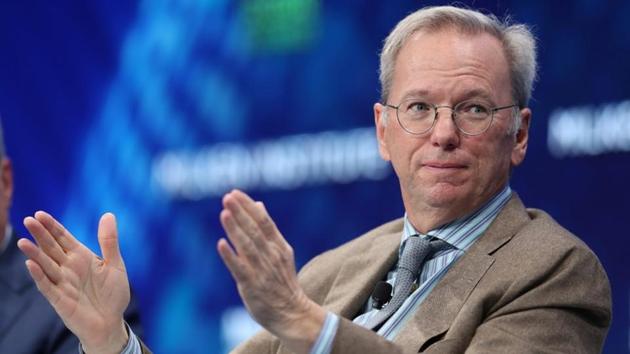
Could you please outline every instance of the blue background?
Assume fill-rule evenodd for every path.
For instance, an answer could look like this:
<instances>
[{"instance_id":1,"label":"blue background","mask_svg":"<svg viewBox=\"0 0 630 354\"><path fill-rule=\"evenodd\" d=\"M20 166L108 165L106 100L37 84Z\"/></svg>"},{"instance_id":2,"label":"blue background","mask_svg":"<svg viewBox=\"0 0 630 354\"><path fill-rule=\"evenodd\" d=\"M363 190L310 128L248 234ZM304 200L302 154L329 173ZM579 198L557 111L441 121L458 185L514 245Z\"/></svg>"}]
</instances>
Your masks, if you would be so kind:
<instances>
[{"instance_id":1,"label":"blue background","mask_svg":"<svg viewBox=\"0 0 630 354\"><path fill-rule=\"evenodd\" d=\"M112 210L118 217L123 252L133 286L140 302L148 343L158 353L222 353L228 351L235 339L248 333L233 281L215 252L215 243L223 234L218 221L221 200L216 194L176 195L161 189L155 178L155 161L168 152L197 152L221 142L246 147L299 134L344 133L356 128L372 127L372 104L379 99L377 73L380 44L396 22L418 7L440 2L422 1L339 1L285 0L213 1L209 0L81 1L75 0L23 1L0 4L0 106L8 152L13 161L16 189L11 219L20 234L26 235L20 220L39 208L60 217L70 230L93 249L97 249L95 231L100 213ZM614 320L605 348L605 353L629 353L629 319L628 258L630 146L589 154L554 156L547 145L549 116L562 107L598 107L630 100L630 1L535 1L474 1L467 4L532 25L540 43L540 76L531 106L534 113L528 157L513 177L512 185L528 206L545 209L567 228L581 237L601 258L613 286ZM265 204L296 252L298 267L320 252L340 244L385 221L403 215L397 182L391 170L383 175L342 181L327 180L282 188L249 186L246 190Z\"/></svg>"}]
</instances>

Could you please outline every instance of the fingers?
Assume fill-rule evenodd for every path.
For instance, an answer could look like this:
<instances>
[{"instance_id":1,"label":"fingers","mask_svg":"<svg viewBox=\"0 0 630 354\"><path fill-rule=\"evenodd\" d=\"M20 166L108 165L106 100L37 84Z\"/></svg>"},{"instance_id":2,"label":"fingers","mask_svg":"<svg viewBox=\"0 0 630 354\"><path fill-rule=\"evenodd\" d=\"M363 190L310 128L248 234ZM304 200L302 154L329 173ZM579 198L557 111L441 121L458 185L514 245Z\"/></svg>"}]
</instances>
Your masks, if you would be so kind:
<instances>
[{"instance_id":1,"label":"fingers","mask_svg":"<svg viewBox=\"0 0 630 354\"><path fill-rule=\"evenodd\" d=\"M257 242L257 246L264 246L265 241L271 241L276 243L281 246L286 246L286 242L277 228L275 224L267 212L262 202L255 202L246 194L237 190L235 190L225 195L223 201L224 207L229 210L234 217L237 224L243 231L247 235Z\"/></svg>"},{"instance_id":2,"label":"fingers","mask_svg":"<svg viewBox=\"0 0 630 354\"><path fill-rule=\"evenodd\" d=\"M235 220L235 218L230 210L223 210L220 215L220 221L225 231L228 238L233 245L237 253L246 257L250 263L258 264L257 251L257 247L252 240L238 225Z\"/></svg>"},{"instance_id":3,"label":"fingers","mask_svg":"<svg viewBox=\"0 0 630 354\"><path fill-rule=\"evenodd\" d=\"M29 240L25 239L20 239L17 244L19 248L31 262L27 263L35 264L37 267L36 275L30 273L37 282L36 276L39 280L42 277L46 277L51 282L56 284L62 280L62 272L60 266L38 247Z\"/></svg>"},{"instance_id":4,"label":"fingers","mask_svg":"<svg viewBox=\"0 0 630 354\"><path fill-rule=\"evenodd\" d=\"M28 259L25 263L28 270L31 276L35 282L38 289L51 304L54 308L59 301L60 301L61 297L60 291L55 285L49 278L46 273L39 264L31 259ZM19 240L21 241L25 239Z\"/></svg>"},{"instance_id":5,"label":"fingers","mask_svg":"<svg viewBox=\"0 0 630 354\"><path fill-rule=\"evenodd\" d=\"M280 233L272 219L269 215L263 203L259 201L257 203L246 194L239 191L234 192L236 198L240 203L247 213L253 220L263 233L266 236L273 241L278 241L278 236L283 240Z\"/></svg>"},{"instance_id":6,"label":"fingers","mask_svg":"<svg viewBox=\"0 0 630 354\"><path fill-rule=\"evenodd\" d=\"M34 216L48 231L52 235L63 250L67 251L71 251L80 246L81 245L77 239L59 222L53 217L49 214L43 211L37 211Z\"/></svg>"},{"instance_id":7,"label":"fingers","mask_svg":"<svg viewBox=\"0 0 630 354\"><path fill-rule=\"evenodd\" d=\"M51 231L54 230L50 226L49 221L44 214L39 212L35 214L38 219L31 217L26 217L23 222L25 226L31 234L43 252L51 258L55 262L58 264L62 264L65 260L67 256L61 245L59 244L57 239L53 235ZM42 223L43 220L46 224ZM52 232L57 232L56 230Z\"/></svg>"},{"instance_id":8,"label":"fingers","mask_svg":"<svg viewBox=\"0 0 630 354\"><path fill-rule=\"evenodd\" d=\"M111 213L104 213L99 222L98 233L98 240L101 250L105 262L119 269L124 269L124 264L119 247L117 227L115 216Z\"/></svg>"},{"instance_id":9,"label":"fingers","mask_svg":"<svg viewBox=\"0 0 630 354\"><path fill-rule=\"evenodd\" d=\"M233 276L236 282L240 282L246 279L245 267L240 260L234 251L230 246L226 240L222 238L218 241L217 245L217 249L219 254Z\"/></svg>"},{"instance_id":10,"label":"fingers","mask_svg":"<svg viewBox=\"0 0 630 354\"><path fill-rule=\"evenodd\" d=\"M289 254L292 261L292 251L267 213L262 203L253 201L249 196L242 192L235 190L225 195L223 199L224 210L220 213L220 220L228 238L234 247L233 250L226 240L220 240L217 246L220 255L235 278L245 280L257 271L282 258L278 255Z\"/></svg>"},{"instance_id":11,"label":"fingers","mask_svg":"<svg viewBox=\"0 0 630 354\"><path fill-rule=\"evenodd\" d=\"M244 207L240 201L235 198L233 194L224 198L225 212L222 216L222 222L228 232L228 237L232 240L233 237L235 245L240 252L241 246L249 246L250 243L260 251L269 247L267 243L268 239L251 216Z\"/></svg>"},{"instance_id":12,"label":"fingers","mask_svg":"<svg viewBox=\"0 0 630 354\"><path fill-rule=\"evenodd\" d=\"M229 246L227 239L220 239L217 244L218 253L237 283L239 293L246 307L257 321L267 328L286 323L288 318L295 319L293 308L303 312L297 305L304 296L297 279L292 248L286 242L262 204L253 200L241 191L232 191L224 196L223 201L224 210L220 213L220 220L234 249Z\"/></svg>"}]
</instances>

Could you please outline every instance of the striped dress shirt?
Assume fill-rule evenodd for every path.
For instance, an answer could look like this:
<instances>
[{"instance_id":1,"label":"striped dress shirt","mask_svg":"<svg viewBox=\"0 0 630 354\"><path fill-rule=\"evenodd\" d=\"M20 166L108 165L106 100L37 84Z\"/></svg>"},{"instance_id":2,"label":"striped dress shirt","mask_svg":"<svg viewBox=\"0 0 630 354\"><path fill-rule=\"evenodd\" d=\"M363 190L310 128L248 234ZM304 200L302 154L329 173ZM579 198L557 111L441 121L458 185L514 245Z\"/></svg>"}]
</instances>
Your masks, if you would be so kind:
<instances>
[{"instance_id":1,"label":"striped dress shirt","mask_svg":"<svg viewBox=\"0 0 630 354\"><path fill-rule=\"evenodd\" d=\"M405 214L401 245L411 236L416 234L426 238L438 238L449 244L450 248L435 253L424 263L417 282L418 286L395 313L380 327L377 333L389 340L393 340L404 325L413 315L424 300L435 286L448 270L485 231L510 199L512 192L511 187L507 186L475 212L434 229L425 234L417 232ZM339 316L329 312L318 337L312 349L310 354L326 354L332 352L332 346L339 322ZM380 310L372 309L372 299L370 298L365 305L362 314L355 318L353 322L360 325L364 325ZM396 277L396 269L394 268L387 274L387 282L393 285Z\"/></svg>"},{"instance_id":2,"label":"striped dress shirt","mask_svg":"<svg viewBox=\"0 0 630 354\"><path fill-rule=\"evenodd\" d=\"M126 345L119 354L142 354L142 350L137 337L132 331L130 326L125 322L125 326L127 330L129 337L128 341ZM85 354L81 343L79 343L79 347L78 354Z\"/></svg>"}]
</instances>

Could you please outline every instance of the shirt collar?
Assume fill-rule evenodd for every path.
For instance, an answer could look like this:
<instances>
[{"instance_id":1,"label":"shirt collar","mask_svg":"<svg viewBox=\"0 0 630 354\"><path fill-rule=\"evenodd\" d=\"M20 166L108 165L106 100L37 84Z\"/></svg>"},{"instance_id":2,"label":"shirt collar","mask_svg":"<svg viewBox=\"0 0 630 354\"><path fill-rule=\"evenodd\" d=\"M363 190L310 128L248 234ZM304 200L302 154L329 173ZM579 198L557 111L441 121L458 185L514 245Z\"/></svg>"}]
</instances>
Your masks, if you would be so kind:
<instances>
[{"instance_id":1,"label":"shirt collar","mask_svg":"<svg viewBox=\"0 0 630 354\"><path fill-rule=\"evenodd\" d=\"M418 234L422 237L433 237L438 238L448 243L452 246L460 250L466 250L489 226L510 199L512 191L509 185L506 185L501 191L491 198L477 210L463 217L456 219L437 228L431 230L426 234L418 232L409 221L406 212L404 218L404 223L401 244L405 242L408 237Z\"/></svg>"}]
</instances>

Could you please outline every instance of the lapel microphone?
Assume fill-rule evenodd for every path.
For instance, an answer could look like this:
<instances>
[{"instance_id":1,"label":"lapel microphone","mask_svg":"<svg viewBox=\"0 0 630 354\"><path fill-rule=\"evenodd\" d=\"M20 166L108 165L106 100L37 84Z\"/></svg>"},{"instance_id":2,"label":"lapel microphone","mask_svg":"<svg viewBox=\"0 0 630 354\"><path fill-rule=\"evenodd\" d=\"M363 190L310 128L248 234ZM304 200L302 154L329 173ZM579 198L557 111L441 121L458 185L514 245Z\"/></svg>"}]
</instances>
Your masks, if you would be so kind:
<instances>
[{"instance_id":1,"label":"lapel microphone","mask_svg":"<svg viewBox=\"0 0 630 354\"><path fill-rule=\"evenodd\" d=\"M379 281L376 285L371 295L372 303L372 307L379 310L388 302L389 302L392 297L392 285L385 281Z\"/></svg>"}]
</instances>

